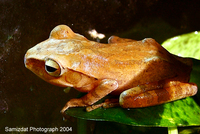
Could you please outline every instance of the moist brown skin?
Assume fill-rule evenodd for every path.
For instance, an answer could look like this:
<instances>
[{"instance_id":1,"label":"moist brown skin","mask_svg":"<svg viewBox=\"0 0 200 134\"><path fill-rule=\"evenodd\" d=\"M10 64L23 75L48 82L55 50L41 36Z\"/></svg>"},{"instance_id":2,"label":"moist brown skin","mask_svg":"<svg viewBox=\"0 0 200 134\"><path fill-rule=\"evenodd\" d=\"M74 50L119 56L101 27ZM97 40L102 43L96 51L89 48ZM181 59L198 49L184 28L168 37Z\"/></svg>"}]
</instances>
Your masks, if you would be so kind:
<instances>
[{"instance_id":1,"label":"moist brown skin","mask_svg":"<svg viewBox=\"0 0 200 134\"><path fill-rule=\"evenodd\" d=\"M49 39L38 44L27 51L24 59L26 67L34 73L49 83L59 86L65 87L69 86L74 88L81 92L87 92L87 94L81 98L68 101L61 112L64 113L64 111L71 107L88 107L87 110L90 111L101 106L106 107L119 105L124 108L131 108L144 107L161 104L167 102L172 101L190 96L195 95L197 91L197 86L193 83L188 83L192 66L192 61L186 58L182 58L171 54L153 39L149 38L141 41L137 41L130 39L125 39L113 36L109 39L108 44L103 44L96 42L87 40L86 38L81 35L75 33L68 27L64 25L59 25L51 31ZM109 94L119 96L119 100L109 100L104 103L97 105L92 104ZM52 67L53 71L47 68Z\"/></svg>"}]
</instances>

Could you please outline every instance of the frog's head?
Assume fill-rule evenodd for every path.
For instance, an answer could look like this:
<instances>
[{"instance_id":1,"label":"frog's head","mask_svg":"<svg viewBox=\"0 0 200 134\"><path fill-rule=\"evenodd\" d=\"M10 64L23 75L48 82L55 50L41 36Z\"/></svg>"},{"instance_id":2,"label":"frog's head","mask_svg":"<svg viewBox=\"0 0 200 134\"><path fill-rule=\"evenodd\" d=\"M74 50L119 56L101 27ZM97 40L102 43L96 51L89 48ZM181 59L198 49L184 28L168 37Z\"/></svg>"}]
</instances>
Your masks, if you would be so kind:
<instances>
[{"instance_id":1,"label":"frog's head","mask_svg":"<svg viewBox=\"0 0 200 134\"><path fill-rule=\"evenodd\" d=\"M41 78L50 83L55 85L67 87L65 86L74 86L70 83L66 83L66 78L64 74L68 71L69 64L72 64L66 59L70 59L70 54L80 50L78 50L81 41L87 41L87 40L84 36L74 33L68 26L64 25L59 25L52 30L48 39L44 41L29 49L26 53L24 59L25 66L30 70Z\"/></svg>"}]
</instances>

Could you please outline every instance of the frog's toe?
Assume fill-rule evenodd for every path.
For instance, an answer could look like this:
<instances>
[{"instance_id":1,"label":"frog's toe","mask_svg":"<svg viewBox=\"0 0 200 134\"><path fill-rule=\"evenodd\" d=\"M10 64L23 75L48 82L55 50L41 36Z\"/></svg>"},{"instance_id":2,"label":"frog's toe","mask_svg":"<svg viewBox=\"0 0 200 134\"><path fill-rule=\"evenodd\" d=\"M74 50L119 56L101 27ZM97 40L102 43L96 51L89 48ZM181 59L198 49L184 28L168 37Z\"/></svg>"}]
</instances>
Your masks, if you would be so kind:
<instances>
[{"instance_id":1,"label":"frog's toe","mask_svg":"<svg viewBox=\"0 0 200 134\"><path fill-rule=\"evenodd\" d=\"M93 105L86 107L86 111L89 112L90 112L98 108L103 106L103 103L101 103L99 104Z\"/></svg>"},{"instance_id":2,"label":"frog's toe","mask_svg":"<svg viewBox=\"0 0 200 134\"><path fill-rule=\"evenodd\" d=\"M66 104L60 112L62 113L60 114L65 114L65 111L70 107Z\"/></svg>"}]
</instances>

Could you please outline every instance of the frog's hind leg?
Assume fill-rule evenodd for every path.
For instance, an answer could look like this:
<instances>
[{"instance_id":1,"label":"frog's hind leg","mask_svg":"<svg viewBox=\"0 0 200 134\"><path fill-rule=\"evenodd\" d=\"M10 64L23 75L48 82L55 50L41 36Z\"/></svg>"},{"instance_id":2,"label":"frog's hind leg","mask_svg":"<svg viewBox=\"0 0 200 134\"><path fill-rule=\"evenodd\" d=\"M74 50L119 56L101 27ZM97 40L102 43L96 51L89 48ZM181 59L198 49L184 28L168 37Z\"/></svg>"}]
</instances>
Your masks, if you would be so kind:
<instances>
[{"instance_id":1,"label":"frog's hind leg","mask_svg":"<svg viewBox=\"0 0 200 134\"><path fill-rule=\"evenodd\" d=\"M158 84L159 86L159 82L153 82L155 83L151 83L144 85L139 86L141 87L135 87L130 89L123 92L123 95L126 95L128 97L126 94L128 94L130 96L136 96L140 94L145 92L145 91L154 89L159 87ZM120 106L119 99L106 99L105 102L102 103L89 106L86 109L86 111L89 112L96 109L100 107L107 108L115 107ZM121 98L121 102L125 102L124 100L126 99L124 96L122 100Z\"/></svg>"},{"instance_id":2,"label":"frog's hind leg","mask_svg":"<svg viewBox=\"0 0 200 134\"><path fill-rule=\"evenodd\" d=\"M158 86L153 89L151 89L155 86L144 85L132 88L121 93L119 100L120 106L124 108L136 108L143 107L152 106L160 104L167 102L173 101L179 99L185 98L186 97L195 95L197 92L197 85L192 83L185 83L178 81L164 81L165 84L161 84L161 86Z\"/></svg>"}]
</instances>

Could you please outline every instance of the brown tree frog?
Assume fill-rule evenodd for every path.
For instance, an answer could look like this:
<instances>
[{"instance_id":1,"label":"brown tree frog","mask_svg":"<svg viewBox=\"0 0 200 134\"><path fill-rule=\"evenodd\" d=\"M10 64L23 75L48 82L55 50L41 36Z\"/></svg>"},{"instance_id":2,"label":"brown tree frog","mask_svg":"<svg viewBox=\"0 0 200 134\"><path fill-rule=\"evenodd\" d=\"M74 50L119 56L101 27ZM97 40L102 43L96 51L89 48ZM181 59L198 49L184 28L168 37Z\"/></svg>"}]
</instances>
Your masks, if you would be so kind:
<instances>
[{"instance_id":1,"label":"brown tree frog","mask_svg":"<svg viewBox=\"0 0 200 134\"><path fill-rule=\"evenodd\" d=\"M90 41L83 36L73 32L67 25L59 25L52 30L48 39L40 43L28 50L24 58L25 66L37 75L46 81L57 86L68 87L72 87L81 92L86 92L87 94L81 98L69 100L61 111L62 113L69 108L74 107L87 107L86 110L90 111L101 106L106 107L111 107L117 105L119 105L124 108L137 108L157 105L160 104L195 95L197 92L197 85L193 83L188 83L192 67L192 63L191 59L179 57L171 54L153 39L147 38L140 41L129 39L120 38L115 36L110 37L107 44L97 43L99 42ZM117 99L111 99L99 104L93 104L109 94L117 97Z\"/></svg>"}]
</instances>

